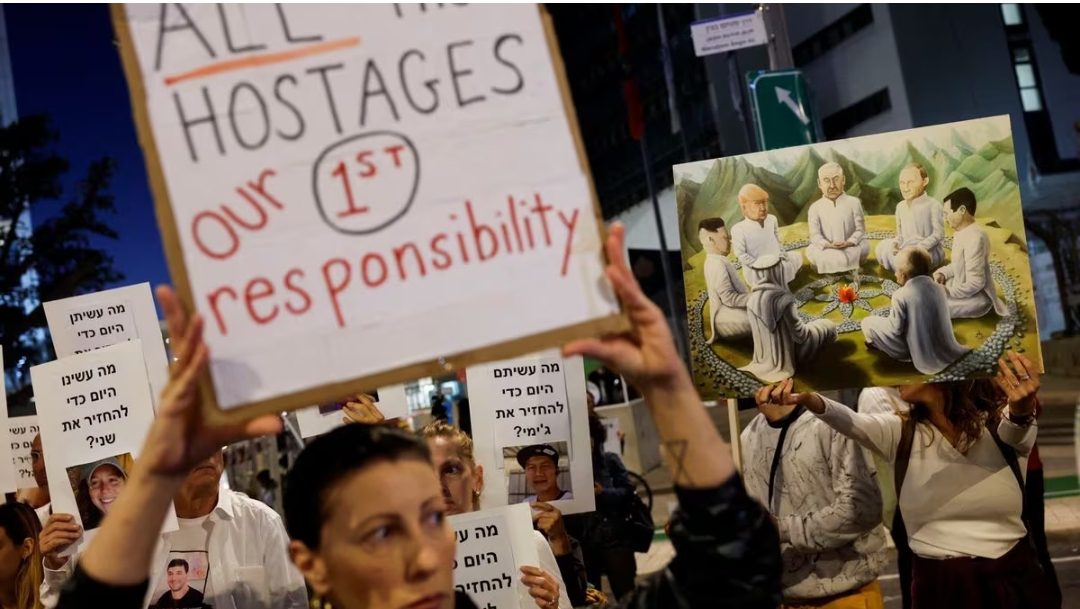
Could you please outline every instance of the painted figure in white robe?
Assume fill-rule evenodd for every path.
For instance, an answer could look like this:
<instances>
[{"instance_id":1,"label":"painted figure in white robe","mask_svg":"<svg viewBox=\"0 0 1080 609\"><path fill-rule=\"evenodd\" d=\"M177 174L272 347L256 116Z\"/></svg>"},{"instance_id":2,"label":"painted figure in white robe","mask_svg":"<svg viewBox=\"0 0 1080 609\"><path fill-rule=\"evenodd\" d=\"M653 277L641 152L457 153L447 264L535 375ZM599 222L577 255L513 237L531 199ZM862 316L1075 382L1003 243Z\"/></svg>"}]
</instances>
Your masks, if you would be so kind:
<instances>
[{"instance_id":1,"label":"painted figure in white robe","mask_svg":"<svg viewBox=\"0 0 1080 609\"><path fill-rule=\"evenodd\" d=\"M699 240L707 255L703 270L707 289L710 321L708 336L708 343L713 344L721 339L729 340L749 336L751 332L746 306L750 293L733 265L728 259L731 249L731 240L724 222L722 218L708 218L699 223Z\"/></svg>"},{"instance_id":2,"label":"painted figure in white robe","mask_svg":"<svg viewBox=\"0 0 1080 609\"><path fill-rule=\"evenodd\" d=\"M846 179L843 170L839 164L830 161L818 170L818 184L824 196L810 206L808 216L810 243L806 250L806 257L815 267L818 273L825 274L845 272L857 269L870 253L870 244L866 234L863 208L859 199L845 193Z\"/></svg>"},{"instance_id":3,"label":"painted figure in white robe","mask_svg":"<svg viewBox=\"0 0 1080 609\"><path fill-rule=\"evenodd\" d=\"M784 280L784 269L781 258L775 255L766 255L758 258L752 267L743 271L753 274L756 282L747 303L754 345L753 361L741 369L768 383L773 383L792 377L800 366L814 359L837 339L837 327L832 321L824 319L805 322L797 315L797 305Z\"/></svg>"},{"instance_id":4,"label":"painted figure in white robe","mask_svg":"<svg viewBox=\"0 0 1080 609\"><path fill-rule=\"evenodd\" d=\"M876 249L876 256L880 263L886 270L895 271L894 258L900 250L910 247L921 247L931 255L931 268L937 268L944 260L944 211L940 202L926 194L925 190L929 183L928 175L924 167L916 163L908 164L900 173L899 185L903 199L897 206L895 214L896 220L896 238L883 240Z\"/></svg>"},{"instance_id":5,"label":"painted figure in white robe","mask_svg":"<svg viewBox=\"0 0 1080 609\"><path fill-rule=\"evenodd\" d=\"M895 257L897 281L902 287L892 294L889 317L866 316L861 322L862 330L868 348L880 350L893 359L912 363L919 372L929 375L939 373L970 351L955 339L944 289L930 277L931 256L919 246L902 249Z\"/></svg>"},{"instance_id":6,"label":"painted figure in white robe","mask_svg":"<svg viewBox=\"0 0 1080 609\"><path fill-rule=\"evenodd\" d=\"M997 294L989 262L990 242L986 230L975 221L976 201L974 193L969 188L961 188L945 197L946 220L954 230L951 262L934 273L935 280L945 288L951 318L979 318L992 310L1001 317L1007 313L1007 307Z\"/></svg>"},{"instance_id":7,"label":"painted figure in white robe","mask_svg":"<svg viewBox=\"0 0 1080 609\"><path fill-rule=\"evenodd\" d=\"M775 216L767 213L769 196L763 189L754 184L746 184L739 191L738 200L745 219L731 228L731 235L733 246L736 256L743 265L743 278L753 288L753 273L748 273L747 270L760 256L773 255L780 257L784 273L783 285L787 285L795 276L802 265L802 255L797 252L785 252L780 242L778 221Z\"/></svg>"}]
</instances>

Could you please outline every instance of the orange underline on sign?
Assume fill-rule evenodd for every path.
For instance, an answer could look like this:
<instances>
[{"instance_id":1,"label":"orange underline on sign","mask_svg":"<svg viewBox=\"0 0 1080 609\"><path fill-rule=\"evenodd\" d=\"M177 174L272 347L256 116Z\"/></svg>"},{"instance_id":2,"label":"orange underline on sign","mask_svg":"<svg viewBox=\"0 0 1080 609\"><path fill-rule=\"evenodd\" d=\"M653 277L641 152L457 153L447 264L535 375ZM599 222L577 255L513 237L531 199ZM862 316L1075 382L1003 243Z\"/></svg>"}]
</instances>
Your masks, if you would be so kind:
<instances>
[{"instance_id":1,"label":"orange underline on sign","mask_svg":"<svg viewBox=\"0 0 1080 609\"><path fill-rule=\"evenodd\" d=\"M315 44L303 48L224 61L208 65L180 74L164 78L165 85L170 86L177 83L241 69L275 64L301 58L330 52L360 45L360 37L354 37L345 39Z\"/></svg>"}]
</instances>

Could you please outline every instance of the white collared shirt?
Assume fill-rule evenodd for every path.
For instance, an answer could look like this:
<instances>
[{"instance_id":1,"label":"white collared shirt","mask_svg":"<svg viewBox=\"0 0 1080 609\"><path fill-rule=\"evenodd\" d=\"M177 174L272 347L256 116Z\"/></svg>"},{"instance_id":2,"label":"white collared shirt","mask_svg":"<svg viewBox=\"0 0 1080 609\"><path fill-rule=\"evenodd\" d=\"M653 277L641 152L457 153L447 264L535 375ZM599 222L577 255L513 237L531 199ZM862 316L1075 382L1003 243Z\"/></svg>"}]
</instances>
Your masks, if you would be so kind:
<instances>
[{"instance_id":1,"label":"white collared shirt","mask_svg":"<svg viewBox=\"0 0 1080 609\"><path fill-rule=\"evenodd\" d=\"M219 494L218 504L203 523L208 533L209 573L207 587L214 591L215 609L308 609L308 598L303 578L291 563L288 554L288 538L280 516L267 506L242 494L222 489ZM74 573L76 555L59 570L46 569L41 591L42 604L47 608L55 607L63 582ZM173 533L162 534L155 552L145 606L150 605L154 587L165 571L172 547Z\"/></svg>"}]
</instances>

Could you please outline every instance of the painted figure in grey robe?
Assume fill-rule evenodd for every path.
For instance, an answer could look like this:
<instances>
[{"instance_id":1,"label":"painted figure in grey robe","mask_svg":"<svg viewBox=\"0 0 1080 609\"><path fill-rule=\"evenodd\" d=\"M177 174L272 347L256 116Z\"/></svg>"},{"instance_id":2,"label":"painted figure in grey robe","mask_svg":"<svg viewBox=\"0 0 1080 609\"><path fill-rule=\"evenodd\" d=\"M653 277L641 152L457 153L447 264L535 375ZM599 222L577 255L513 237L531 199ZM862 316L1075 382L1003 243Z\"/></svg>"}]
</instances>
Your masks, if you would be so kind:
<instances>
[{"instance_id":1,"label":"painted figure in grey robe","mask_svg":"<svg viewBox=\"0 0 1080 609\"><path fill-rule=\"evenodd\" d=\"M832 321L824 319L805 322L798 316L797 305L784 280L785 271L780 256L766 255L758 258L750 269L744 269L744 275L748 270L754 277L755 283L747 304L754 345L753 361L741 369L768 383L774 383L794 376L799 366L813 359L837 339L836 325Z\"/></svg>"},{"instance_id":2,"label":"painted figure in grey robe","mask_svg":"<svg viewBox=\"0 0 1080 609\"><path fill-rule=\"evenodd\" d=\"M930 277L931 257L923 248L911 247L900 251L895 258L897 281L902 287L892 294L889 317L866 317L861 321L862 331L868 348L878 349L895 360L913 363L914 367L923 374L937 374L969 352L954 336L945 290Z\"/></svg>"},{"instance_id":3,"label":"painted figure in grey robe","mask_svg":"<svg viewBox=\"0 0 1080 609\"><path fill-rule=\"evenodd\" d=\"M750 293L734 266L728 259L731 249L731 240L724 222L722 218L708 218L699 223L699 241L707 254L703 270L708 298L709 314L709 329L707 335L708 343L712 344L722 339L729 340L749 336L751 332L746 306Z\"/></svg>"},{"instance_id":4,"label":"painted figure in grey robe","mask_svg":"<svg viewBox=\"0 0 1080 609\"><path fill-rule=\"evenodd\" d=\"M997 294L989 262L990 242L987 232L975 219L977 203L974 193L969 188L961 188L945 197L946 220L954 231L951 253L951 262L934 273L935 280L945 288L950 318L979 318L993 310L998 316L1007 314L1007 307Z\"/></svg>"},{"instance_id":5,"label":"painted figure in grey robe","mask_svg":"<svg viewBox=\"0 0 1080 609\"><path fill-rule=\"evenodd\" d=\"M751 288L754 286L753 273L748 273L748 269L760 256L775 255L779 257L784 271L783 284L787 285L795 276L802 265L802 255L796 251L786 252L780 242L778 220L774 215L768 214L769 194L756 184L746 184L739 191L738 200L745 219L731 227L731 235L734 252L743 267L743 278Z\"/></svg>"},{"instance_id":6,"label":"painted figure in grey robe","mask_svg":"<svg viewBox=\"0 0 1080 609\"><path fill-rule=\"evenodd\" d=\"M900 250L910 247L920 247L927 251L931 257L931 268L937 268L944 260L944 211L940 202L925 193L929 180L925 167L916 163L911 163L900 172L899 185L903 200L897 204L895 215L896 221L896 238L882 240L876 249L876 256L882 266L889 271L895 271L895 256Z\"/></svg>"},{"instance_id":7,"label":"painted figure in grey robe","mask_svg":"<svg viewBox=\"0 0 1080 609\"><path fill-rule=\"evenodd\" d=\"M846 179L842 168L838 163L830 162L822 166L818 172L818 184L824 196L809 207L808 217L810 243L806 251L806 257L815 267L818 273L825 274L845 272L857 269L870 253L870 244L866 234L864 214L860 199L845 193Z\"/></svg>"}]
</instances>

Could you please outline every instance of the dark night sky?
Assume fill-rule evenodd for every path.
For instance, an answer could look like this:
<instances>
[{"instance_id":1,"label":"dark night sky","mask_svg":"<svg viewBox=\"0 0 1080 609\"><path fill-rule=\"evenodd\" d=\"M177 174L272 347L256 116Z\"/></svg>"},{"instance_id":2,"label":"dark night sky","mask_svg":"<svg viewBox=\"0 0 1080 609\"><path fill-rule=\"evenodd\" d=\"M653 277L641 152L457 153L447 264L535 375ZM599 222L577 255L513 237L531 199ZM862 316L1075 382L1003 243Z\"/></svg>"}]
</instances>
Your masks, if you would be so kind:
<instances>
[{"instance_id":1,"label":"dark night sky","mask_svg":"<svg viewBox=\"0 0 1080 609\"><path fill-rule=\"evenodd\" d=\"M121 236L117 241L103 240L95 244L109 252L126 278L120 286L148 281L153 285L170 281L141 152L137 139L128 92L117 48L112 44L113 32L107 4L5 4L3 8L6 17L18 112L22 116L41 113L48 114L59 133L58 153L70 161L72 167L64 180L65 194L71 194L92 160L105 156L113 157L119 166L109 191L116 196L118 214L107 219ZM34 209L35 221L47 216L58 204L45 204Z\"/></svg>"}]
</instances>

